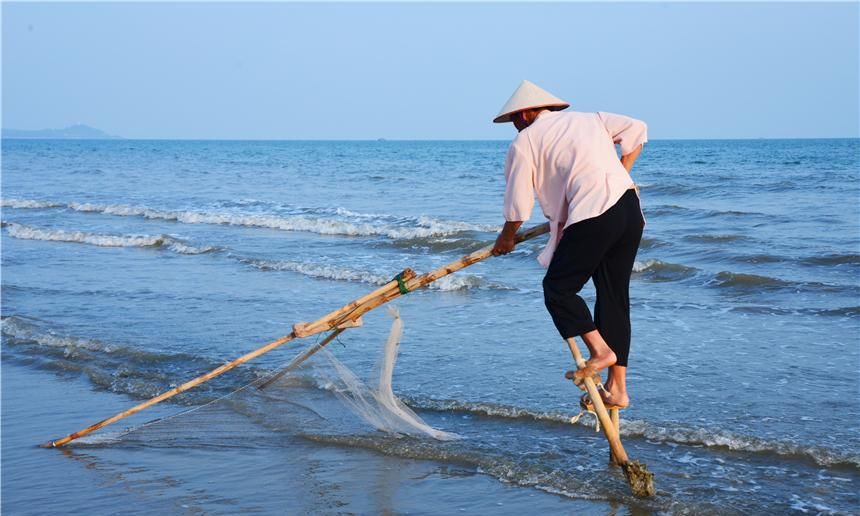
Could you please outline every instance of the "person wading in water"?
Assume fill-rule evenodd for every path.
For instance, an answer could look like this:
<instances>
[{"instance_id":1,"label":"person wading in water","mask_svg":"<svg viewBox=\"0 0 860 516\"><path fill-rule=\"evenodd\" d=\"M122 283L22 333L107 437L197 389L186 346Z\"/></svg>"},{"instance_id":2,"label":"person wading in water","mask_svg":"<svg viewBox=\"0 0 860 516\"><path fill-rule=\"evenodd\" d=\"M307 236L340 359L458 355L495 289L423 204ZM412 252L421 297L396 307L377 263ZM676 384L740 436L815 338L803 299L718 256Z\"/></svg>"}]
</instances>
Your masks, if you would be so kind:
<instances>
[{"instance_id":1,"label":"person wading in water","mask_svg":"<svg viewBox=\"0 0 860 516\"><path fill-rule=\"evenodd\" d=\"M566 377L578 381L584 376L593 376L606 367L610 370L601 395L607 408L626 408L629 404L626 377L631 336L629 309L629 283L644 224L637 191L629 173L647 139L647 127L644 122L625 116L603 112L591 113L564 111L570 105L528 81L523 81L492 122L499 123L512 122L518 133L508 149L505 166L506 185L503 214L506 221L493 249L493 255L509 254L513 249L516 230L531 216L535 194L550 225L550 239L537 261L548 269L543 282L545 304L560 335L572 347L579 336L591 353L584 370L566 373ZM596 298L593 318L579 292L590 278L595 286ZM615 144L621 146L619 159Z\"/></svg>"}]
</instances>

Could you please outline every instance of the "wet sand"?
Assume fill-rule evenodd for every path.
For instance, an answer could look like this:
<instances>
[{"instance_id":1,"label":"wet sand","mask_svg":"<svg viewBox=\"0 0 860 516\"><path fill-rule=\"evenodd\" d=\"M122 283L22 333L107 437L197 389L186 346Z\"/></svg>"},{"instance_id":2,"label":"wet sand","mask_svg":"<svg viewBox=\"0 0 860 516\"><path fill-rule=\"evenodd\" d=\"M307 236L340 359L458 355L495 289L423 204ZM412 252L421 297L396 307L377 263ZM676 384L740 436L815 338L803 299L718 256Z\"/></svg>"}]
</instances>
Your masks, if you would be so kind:
<instances>
[{"instance_id":1,"label":"wet sand","mask_svg":"<svg viewBox=\"0 0 860 516\"><path fill-rule=\"evenodd\" d=\"M619 509L608 503L569 499L526 488L507 485L466 466L385 456L365 450L290 441L269 443L237 441L231 447L151 443L72 446L55 450L40 449L37 444L67 433L131 405L136 400L123 396L94 390L86 381L34 371L6 360L2 365L3 438L2 443L2 510L4 514L76 513L115 514L119 509L128 514L221 514L242 512L294 514L303 513L418 514L555 512L603 515ZM167 404L150 411L146 418L162 417L180 409ZM249 441L257 435L248 431Z\"/></svg>"}]
</instances>

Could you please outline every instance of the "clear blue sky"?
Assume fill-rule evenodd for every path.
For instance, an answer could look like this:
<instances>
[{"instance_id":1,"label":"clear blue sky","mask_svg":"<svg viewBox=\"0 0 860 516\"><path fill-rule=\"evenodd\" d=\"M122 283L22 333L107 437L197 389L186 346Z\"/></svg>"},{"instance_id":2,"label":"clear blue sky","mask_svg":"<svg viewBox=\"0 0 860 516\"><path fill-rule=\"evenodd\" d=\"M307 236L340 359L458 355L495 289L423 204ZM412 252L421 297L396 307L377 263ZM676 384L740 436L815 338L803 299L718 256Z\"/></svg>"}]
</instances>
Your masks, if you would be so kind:
<instances>
[{"instance_id":1,"label":"clear blue sky","mask_svg":"<svg viewBox=\"0 0 860 516\"><path fill-rule=\"evenodd\" d=\"M2 125L7 128L30 129L63 127L80 122L129 138L422 139L510 139L512 128L489 123L518 83L525 77L572 103L575 110L619 112L647 120L654 138L858 137L859 3L670 3L424 4L158 3L136 4L16 4L2 3Z\"/></svg>"}]
</instances>

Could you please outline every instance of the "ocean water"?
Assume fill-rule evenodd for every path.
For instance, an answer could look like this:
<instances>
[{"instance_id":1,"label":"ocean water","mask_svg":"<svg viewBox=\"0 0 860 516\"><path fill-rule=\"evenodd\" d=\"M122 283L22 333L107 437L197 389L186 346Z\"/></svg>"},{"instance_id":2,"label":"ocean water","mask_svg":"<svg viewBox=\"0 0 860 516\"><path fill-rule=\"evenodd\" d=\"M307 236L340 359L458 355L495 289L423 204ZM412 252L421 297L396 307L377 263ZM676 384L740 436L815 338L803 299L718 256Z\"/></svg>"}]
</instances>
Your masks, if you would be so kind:
<instances>
[{"instance_id":1,"label":"ocean water","mask_svg":"<svg viewBox=\"0 0 860 516\"><path fill-rule=\"evenodd\" d=\"M2 511L10 514L147 512L156 508L171 513L420 513L552 511L625 514L710 513L860 513L860 140L832 140L653 141L634 167L647 223L631 286L633 337L629 375L631 407L622 413L622 438L629 455L654 471L659 494L649 501L631 498L619 469L608 466L606 440L586 424L570 425L581 392L562 377L573 362L544 309L538 255L546 237L522 244L510 256L488 259L396 301L405 327L393 380L394 392L431 426L463 437L452 441L379 432L347 412L337 397L337 377L323 355L266 391L247 389L188 414L167 417L200 406L274 372L317 337L297 341L62 451L37 448L250 351L372 290L408 266L422 273L484 246L500 229L505 142L47 141L2 141ZM329 347L332 353L359 376L373 373L391 322L379 309ZM529 224L543 222L537 208Z\"/></svg>"}]
</instances>

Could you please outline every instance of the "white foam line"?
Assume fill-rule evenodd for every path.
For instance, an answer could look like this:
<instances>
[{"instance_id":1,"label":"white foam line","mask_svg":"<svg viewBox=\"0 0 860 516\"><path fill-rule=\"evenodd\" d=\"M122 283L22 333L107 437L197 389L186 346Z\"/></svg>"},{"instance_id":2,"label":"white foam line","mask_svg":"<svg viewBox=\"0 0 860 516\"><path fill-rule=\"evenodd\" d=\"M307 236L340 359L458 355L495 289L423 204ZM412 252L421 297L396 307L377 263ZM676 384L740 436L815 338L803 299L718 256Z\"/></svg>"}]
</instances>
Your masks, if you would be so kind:
<instances>
[{"instance_id":1,"label":"white foam line","mask_svg":"<svg viewBox=\"0 0 860 516\"><path fill-rule=\"evenodd\" d=\"M445 221L423 216L411 219L412 227L403 227L382 222L392 216L377 214L362 214L341 208L333 211L336 215L354 220L350 221L301 215L287 216L225 212L221 211L172 210L163 210L146 207L117 204L69 203L14 199L2 199L0 205L13 208L65 208L86 213L99 213L118 216L138 216L150 219L172 221L189 224L205 224L258 227L288 231L308 232L327 235L364 236L382 236L394 239L410 239L446 236L465 231L496 232L498 227L452 221Z\"/></svg>"},{"instance_id":2,"label":"white foam line","mask_svg":"<svg viewBox=\"0 0 860 516\"><path fill-rule=\"evenodd\" d=\"M17 318L13 316L4 319L0 322L0 326L4 335L23 340L31 340L43 346L66 348L78 348L93 351L98 351L108 353L114 352L119 347L93 340L73 337L69 337L38 331L33 327Z\"/></svg>"},{"instance_id":3,"label":"white foam line","mask_svg":"<svg viewBox=\"0 0 860 516\"><path fill-rule=\"evenodd\" d=\"M767 452L785 456L795 455L808 458L820 465L826 466L838 463L846 463L860 468L860 456L814 445L767 439L738 434L727 430L668 424L657 424L644 421L623 419L621 427L621 435L629 437L639 437L653 441L666 442L688 445L703 445L709 448L718 448L722 447L732 450L746 452ZM530 419L562 423L569 423L570 414L550 411L542 412L516 407L486 402L474 402L405 397L405 402L414 408L447 411L464 412L513 419ZM319 388L328 389L327 385L318 385Z\"/></svg>"},{"instance_id":4,"label":"white foam line","mask_svg":"<svg viewBox=\"0 0 860 516\"><path fill-rule=\"evenodd\" d=\"M46 201L29 200L7 199L0 199L0 207L6 207L20 209L41 209L50 208L65 207L65 205Z\"/></svg>"},{"instance_id":5,"label":"white foam line","mask_svg":"<svg viewBox=\"0 0 860 516\"><path fill-rule=\"evenodd\" d=\"M147 235L117 235L97 234L78 231L69 231L38 228L16 223L10 222L4 224L9 235L14 238L32 240L79 243L104 247L165 247L179 254L199 254L214 251L215 247L193 247L166 235L151 236Z\"/></svg>"},{"instance_id":6,"label":"white foam line","mask_svg":"<svg viewBox=\"0 0 860 516\"><path fill-rule=\"evenodd\" d=\"M339 266L291 261L277 261L246 259L239 259L244 263L251 265L261 270L272 271L289 271L316 278L349 281L355 281L377 285L383 285L392 280L391 276ZM488 288L503 289L507 287L498 284L486 282L480 277L472 275L453 275L441 278L428 286L428 288L444 291L453 291L477 288Z\"/></svg>"}]
</instances>

